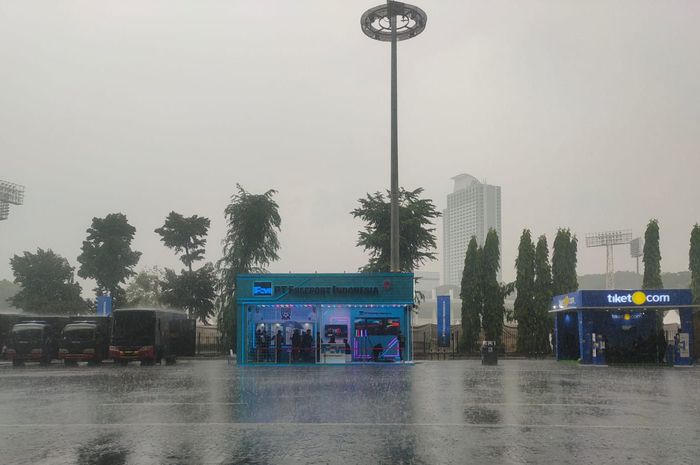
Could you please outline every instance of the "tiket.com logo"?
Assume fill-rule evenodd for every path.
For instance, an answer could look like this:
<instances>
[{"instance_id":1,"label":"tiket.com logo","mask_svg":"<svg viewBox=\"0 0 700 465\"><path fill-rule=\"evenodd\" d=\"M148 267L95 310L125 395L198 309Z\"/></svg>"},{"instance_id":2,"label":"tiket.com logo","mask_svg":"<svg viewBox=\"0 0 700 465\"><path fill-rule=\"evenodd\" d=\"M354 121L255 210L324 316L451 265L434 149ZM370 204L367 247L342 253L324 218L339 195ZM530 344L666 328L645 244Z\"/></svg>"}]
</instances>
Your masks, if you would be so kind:
<instances>
[{"instance_id":1,"label":"tiket.com logo","mask_svg":"<svg viewBox=\"0 0 700 465\"><path fill-rule=\"evenodd\" d=\"M636 305L642 305L646 303L670 303L670 295L666 294L647 294L641 291L637 291L630 294L607 294L607 302L612 304L623 303L632 303Z\"/></svg>"},{"instance_id":2,"label":"tiket.com logo","mask_svg":"<svg viewBox=\"0 0 700 465\"><path fill-rule=\"evenodd\" d=\"M561 299L559 301L559 306L562 308L566 308L570 306L571 305L576 305L575 297L569 297L568 295Z\"/></svg>"}]
</instances>

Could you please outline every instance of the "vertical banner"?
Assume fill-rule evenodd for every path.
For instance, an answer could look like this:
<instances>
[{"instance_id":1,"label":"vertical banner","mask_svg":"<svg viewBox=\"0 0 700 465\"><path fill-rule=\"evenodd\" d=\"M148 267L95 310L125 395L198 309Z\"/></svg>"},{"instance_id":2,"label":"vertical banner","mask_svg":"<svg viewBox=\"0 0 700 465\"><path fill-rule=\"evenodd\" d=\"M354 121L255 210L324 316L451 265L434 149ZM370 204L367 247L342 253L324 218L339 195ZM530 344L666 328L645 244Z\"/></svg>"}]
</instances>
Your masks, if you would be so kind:
<instances>
[{"instance_id":1,"label":"vertical banner","mask_svg":"<svg viewBox=\"0 0 700 465\"><path fill-rule=\"evenodd\" d=\"M450 347L450 295L445 296L437 296L437 329L438 347Z\"/></svg>"},{"instance_id":2,"label":"vertical banner","mask_svg":"<svg viewBox=\"0 0 700 465\"><path fill-rule=\"evenodd\" d=\"M112 296L97 296L96 300L97 312L97 316L110 316L112 311Z\"/></svg>"}]
</instances>

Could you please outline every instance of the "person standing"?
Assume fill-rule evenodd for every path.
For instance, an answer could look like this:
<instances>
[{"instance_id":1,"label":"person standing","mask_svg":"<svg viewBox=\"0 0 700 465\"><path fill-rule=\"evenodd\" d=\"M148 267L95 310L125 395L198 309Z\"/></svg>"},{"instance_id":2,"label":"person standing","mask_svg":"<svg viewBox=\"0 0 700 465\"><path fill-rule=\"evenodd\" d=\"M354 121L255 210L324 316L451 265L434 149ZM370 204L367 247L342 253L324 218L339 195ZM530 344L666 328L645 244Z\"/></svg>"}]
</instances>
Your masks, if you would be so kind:
<instances>
[{"instance_id":1,"label":"person standing","mask_svg":"<svg viewBox=\"0 0 700 465\"><path fill-rule=\"evenodd\" d=\"M284 342L284 337L282 331L283 330L278 330L275 336L275 345L276 355L275 362L277 363L281 363L282 361L282 347L285 341Z\"/></svg>"},{"instance_id":2,"label":"person standing","mask_svg":"<svg viewBox=\"0 0 700 465\"><path fill-rule=\"evenodd\" d=\"M347 338L344 338L343 341L345 349L345 362L348 363L352 362L352 351Z\"/></svg>"},{"instance_id":3,"label":"person standing","mask_svg":"<svg viewBox=\"0 0 700 465\"><path fill-rule=\"evenodd\" d=\"M311 330L307 328L307 330L302 336L301 344L302 354L302 358L304 362L310 362L312 356L313 338L311 334Z\"/></svg>"},{"instance_id":4,"label":"person standing","mask_svg":"<svg viewBox=\"0 0 700 465\"><path fill-rule=\"evenodd\" d=\"M292 345L292 361L295 363L299 361L300 355L300 351L302 344L302 338L300 334L298 329L294 329L293 334L291 339Z\"/></svg>"}]
</instances>

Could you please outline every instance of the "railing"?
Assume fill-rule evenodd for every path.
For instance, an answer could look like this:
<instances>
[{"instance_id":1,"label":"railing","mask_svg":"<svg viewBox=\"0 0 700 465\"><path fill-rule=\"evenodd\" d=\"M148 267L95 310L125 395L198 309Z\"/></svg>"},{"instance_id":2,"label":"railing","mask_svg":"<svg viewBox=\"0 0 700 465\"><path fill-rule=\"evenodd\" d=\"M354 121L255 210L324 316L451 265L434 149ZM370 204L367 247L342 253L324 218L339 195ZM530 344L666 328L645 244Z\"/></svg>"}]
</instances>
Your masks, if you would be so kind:
<instances>
[{"instance_id":1,"label":"railing","mask_svg":"<svg viewBox=\"0 0 700 465\"><path fill-rule=\"evenodd\" d=\"M196 355L219 355L225 353L224 345L222 343L219 331L213 327L197 327L196 342Z\"/></svg>"}]
</instances>

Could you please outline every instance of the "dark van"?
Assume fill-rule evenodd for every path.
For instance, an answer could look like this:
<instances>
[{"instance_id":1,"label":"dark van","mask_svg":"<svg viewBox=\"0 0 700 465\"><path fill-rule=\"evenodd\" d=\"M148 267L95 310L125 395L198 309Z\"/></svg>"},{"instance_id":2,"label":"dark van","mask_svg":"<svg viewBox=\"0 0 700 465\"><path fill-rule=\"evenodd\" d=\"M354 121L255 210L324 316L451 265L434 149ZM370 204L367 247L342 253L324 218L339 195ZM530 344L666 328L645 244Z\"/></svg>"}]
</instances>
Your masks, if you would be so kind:
<instances>
[{"instance_id":1,"label":"dark van","mask_svg":"<svg viewBox=\"0 0 700 465\"><path fill-rule=\"evenodd\" d=\"M47 366L53 359L57 358L58 349L57 338L53 326L47 322L41 321L33 321L15 324L10 332L7 343L7 356L12 360L13 366L22 366L26 361L37 362Z\"/></svg>"},{"instance_id":2,"label":"dark van","mask_svg":"<svg viewBox=\"0 0 700 465\"><path fill-rule=\"evenodd\" d=\"M190 345L194 348L195 332L195 320L188 319L186 313L180 310L164 309L117 309L112 312L112 320L111 343L109 349L109 356L117 363L125 365L132 361L140 361L142 365L150 365L156 363L160 363L164 360L166 364L174 363L177 355L186 355Z\"/></svg>"},{"instance_id":3,"label":"dark van","mask_svg":"<svg viewBox=\"0 0 700 465\"><path fill-rule=\"evenodd\" d=\"M64 326L59 343L58 354L58 358L63 361L65 365L74 365L81 361L86 361L90 365L100 364L103 359L108 358L109 338L109 318L102 317L91 320L79 321L74 321Z\"/></svg>"}]
</instances>

